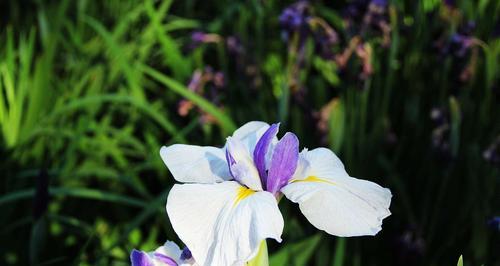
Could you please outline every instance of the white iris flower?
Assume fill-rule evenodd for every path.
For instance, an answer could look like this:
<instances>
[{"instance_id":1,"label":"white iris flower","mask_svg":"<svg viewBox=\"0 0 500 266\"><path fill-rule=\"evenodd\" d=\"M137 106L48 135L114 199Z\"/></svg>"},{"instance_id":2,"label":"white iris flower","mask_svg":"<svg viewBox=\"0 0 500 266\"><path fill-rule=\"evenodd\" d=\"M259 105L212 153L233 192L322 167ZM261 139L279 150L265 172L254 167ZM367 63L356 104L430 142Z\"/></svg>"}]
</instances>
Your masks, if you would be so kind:
<instances>
[{"instance_id":1,"label":"white iris flower","mask_svg":"<svg viewBox=\"0 0 500 266\"><path fill-rule=\"evenodd\" d=\"M160 155L176 180L185 184L176 184L169 193L166 209L173 227L181 240L189 246L193 256L199 265L241 265L250 260L257 254L261 241L269 237L280 242L284 223L283 218L278 208L278 199L283 194L292 201L298 203L302 212L314 226L332 235L346 236L374 235L381 230L382 219L390 215L389 209L391 194L389 190L381 187L375 183L350 177L346 172L342 163L333 152L325 148L299 152L299 141L293 133L288 132L278 141L277 136L279 124L269 125L263 122L255 121L246 124L235 131L223 148L177 144L167 147L161 147Z\"/></svg>"}]
</instances>

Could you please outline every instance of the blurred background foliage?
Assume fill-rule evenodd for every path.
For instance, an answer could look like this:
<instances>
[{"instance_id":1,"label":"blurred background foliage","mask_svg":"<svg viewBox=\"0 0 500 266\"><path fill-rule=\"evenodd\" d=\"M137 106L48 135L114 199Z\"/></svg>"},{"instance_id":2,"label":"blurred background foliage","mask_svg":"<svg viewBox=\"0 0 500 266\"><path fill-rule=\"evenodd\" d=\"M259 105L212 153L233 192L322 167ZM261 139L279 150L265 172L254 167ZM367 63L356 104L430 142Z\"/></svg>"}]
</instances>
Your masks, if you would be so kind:
<instances>
[{"instance_id":1,"label":"blurred background foliage","mask_svg":"<svg viewBox=\"0 0 500 266\"><path fill-rule=\"evenodd\" d=\"M384 223L384 229L376 237L338 238L316 231L303 217L295 204L280 202L286 222L283 245L270 241L271 265L454 265L462 253L466 265L500 265L499 246L500 93L498 68L500 61L500 2L496 0L424 0L420 1L374 0L287 2L250 0L246 1L164 1L15 0L0 2L0 145L2 181L0 185L0 265L127 265L131 248L151 250L168 239L177 240L164 210L166 196L174 181L158 155L160 146L175 143L222 145L234 128L250 120L281 121L283 127L298 134L302 147L328 146L339 154L350 174L377 182L393 191L392 215Z\"/></svg>"}]
</instances>

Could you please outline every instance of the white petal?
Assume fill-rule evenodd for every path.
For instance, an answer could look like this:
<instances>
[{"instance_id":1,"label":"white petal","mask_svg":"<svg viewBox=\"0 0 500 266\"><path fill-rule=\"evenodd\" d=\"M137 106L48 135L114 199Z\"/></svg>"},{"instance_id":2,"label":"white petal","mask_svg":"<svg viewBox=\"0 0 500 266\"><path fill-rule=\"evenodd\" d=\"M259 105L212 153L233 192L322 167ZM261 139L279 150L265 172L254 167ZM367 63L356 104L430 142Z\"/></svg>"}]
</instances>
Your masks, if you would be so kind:
<instances>
[{"instance_id":1,"label":"white petal","mask_svg":"<svg viewBox=\"0 0 500 266\"><path fill-rule=\"evenodd\" d=\"M180 182L191 183L213 183L231 179L227 163L225 158L225 154L223 150L219 148L207 146L200 146L179 144L175 144L170 146L161 148L160 153L161 157L175 179Z\"/></svg>"},{"instance_id":2,"label":"white petal","mask_svg":"<svg viewBox=\"0 0 500 266\"><path fill-rule=\"evenodd\" d=\"M339 159L328 149L321 148L302 154L308 163L307 170L301 172L306 176L299 176L281 190L288 199L299 204L301 211L314 226L330 234L340 236L351 236L374 235L381 230L382 220L390 215L389 207L392 196L390 190L368 181L349 177Z\"/></svg>"},{"instance_id":3,"label":"white petal","mask_svg":"<svg viewBox=\"0 0 500 266\"><path fill-rule=\"evenodd\" d=\"M180 261L180 257L182 253L182 251L176 243L172 241L166 241L164 245L159 247L154 251L156 252L169 257L173 259L177 262L179 263Z\"/></svg>"},{"instance_id":4,"label":"white petal","mask_svg":"<svg viewBox=\"0 0 500 266\"><path fill-rule=\"evenodd\" d=\"M301 179L305 178L309 176L338 178L348 177L349 176L345 170L343 163L340 160L332 151L326 148L316 148L316 149L309 151L305 149L300 153L298 166L293 178L296 179Z\"/></svg>"},{"instance_id":5,"label":"white petal","mask_svg":"<svg viewBox=\"0 0 500 266\"><path fill-rule=\"evenodd\" d=\"M236 130L234 132L232 136L233 137L241 140L248 137L255 136L256 132L262 129L263 127L265 132L269 126L269 124L265 122L259 121L250 121L245 124Z\"/></svg>"},{"instance_id":6,"label":"white petal","mask_svg":"<svg viewBox=\"0 0 500 266\"><path fill-rule=\"evenodd\" d=\"M234 160L236 164L231 165L231 170L234 177L237 181L241 183L254 190L262 191L262 186L259 174L257 169L255 166L252 155L249 152L243 143L239 140L232 137L228 137L227 140L226 148L229 153Z\"/></svg>"},{"instance_id":7,"label":"white petal","mask_svg":"<svg viewBox=\"0 0 500 266\"><path fill-rule=\"evenodd\" d=\"M232 136L233 138L241 140L242 142L248 149L250 154L253 154L253 151L257 142L264 133L269 127L269 124L261 121L252 121L246 123L235 131Z\"/></svg>"},{"instance_id":8,"label":"white petal","mask_svg":"<svg viewBox=\"0 0 500 266\"><path fill-rule=\"evenodd\" d=\"M293 181L300 180L306 178L309 170L310 170L310 166L309 162L306 158L306 154L308 151L305 147L299 154L299 159L297 163L297 167L294 174L293 175L291 180Z\"/></svg>"},{"instance_id":9,"label":"white petal","mask_svg":"<svg viewBox=\"0 0 500 266\"><path fill-rule=\"evenodd\" d=\"M280 242L284 223L275 198L268 192L253 192L233 181L214 184L194 184L174 185L168 197L166 209L172 225L179 237L190 249L194 258L199 265L242 265L256 255L261 241L266 238L273 238Z\"/></svg>"}]
</instances>

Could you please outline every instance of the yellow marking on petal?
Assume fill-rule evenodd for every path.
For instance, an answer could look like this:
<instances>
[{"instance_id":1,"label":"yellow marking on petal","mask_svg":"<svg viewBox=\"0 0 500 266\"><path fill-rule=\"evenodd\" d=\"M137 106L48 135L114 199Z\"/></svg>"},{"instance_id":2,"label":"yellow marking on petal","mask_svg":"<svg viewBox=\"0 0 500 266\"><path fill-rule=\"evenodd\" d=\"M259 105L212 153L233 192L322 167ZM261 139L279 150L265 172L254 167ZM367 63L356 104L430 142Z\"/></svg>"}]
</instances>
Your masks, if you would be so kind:
<instances>
[{"instance_id":1,"label":"yellow marking on petal","mask_svg":"<svg viewBox=\"0 0 500 266\"><path fill-rule=\"evenodd\" d=\"M235 201L233 205L233 207L235 206L244 199L255 193L256 192L252 190L243 186L242 186L238 188L238 190L237 195Z\"/></svg>"},{"instance_id":2,"label":"yellow marking on petal","mask_svg":"<svg viewBox=\"0 0 500 266\"><path fill-rule=\"evenodd\" d=\"M335 185L335 183L329 180L323 179L316 176L308 176L307 178L299 180L295 179L296 180L292 180L292 182L320 182L327 183L333 185Z\"/></svg>"}]
</instances>

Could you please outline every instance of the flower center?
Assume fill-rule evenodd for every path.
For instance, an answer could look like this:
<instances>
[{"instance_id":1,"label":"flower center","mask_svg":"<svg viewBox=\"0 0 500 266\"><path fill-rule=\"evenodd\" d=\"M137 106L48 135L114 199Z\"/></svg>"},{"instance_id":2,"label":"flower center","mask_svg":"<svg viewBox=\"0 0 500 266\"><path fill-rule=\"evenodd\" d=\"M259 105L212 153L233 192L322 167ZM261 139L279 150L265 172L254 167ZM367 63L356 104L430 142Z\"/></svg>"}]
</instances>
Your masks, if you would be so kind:
<instances>
[{"instance_id":1,"label":"flower center","mask_svg":"<svg viewBox=\"0 0 500 266\"><path fill-rule=\"evenodd\" d=\"M233 206L235 206L244 199L255 193L256 192L252 190L243 186L241 186L238 190L236 198Z\"/></svg>"}]
</instances>

